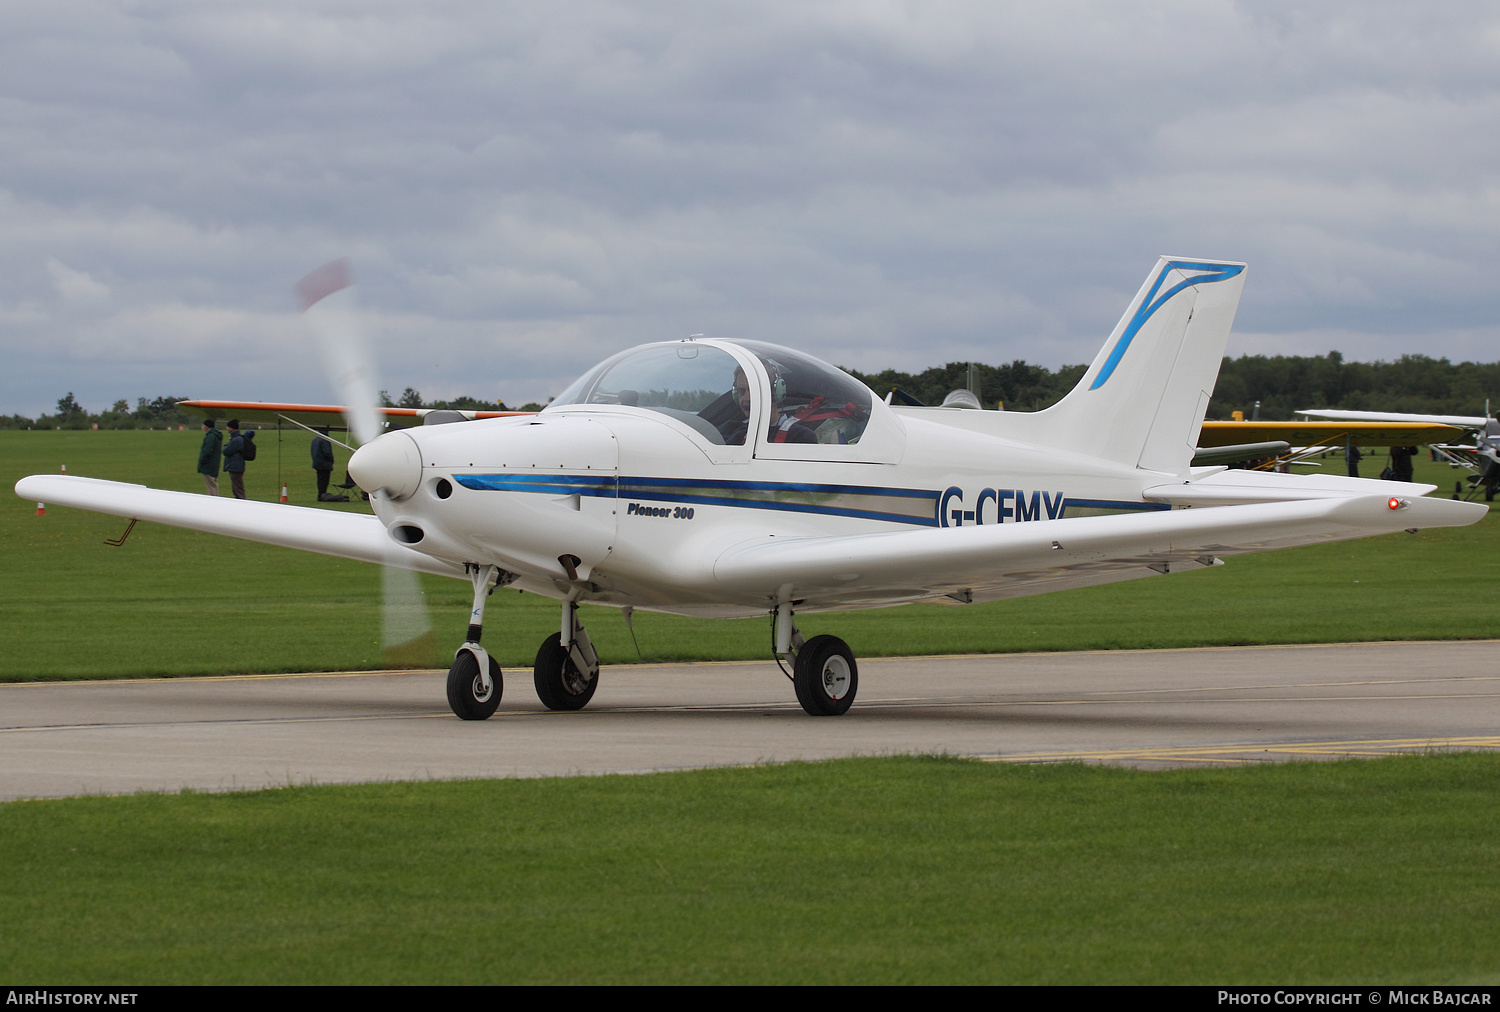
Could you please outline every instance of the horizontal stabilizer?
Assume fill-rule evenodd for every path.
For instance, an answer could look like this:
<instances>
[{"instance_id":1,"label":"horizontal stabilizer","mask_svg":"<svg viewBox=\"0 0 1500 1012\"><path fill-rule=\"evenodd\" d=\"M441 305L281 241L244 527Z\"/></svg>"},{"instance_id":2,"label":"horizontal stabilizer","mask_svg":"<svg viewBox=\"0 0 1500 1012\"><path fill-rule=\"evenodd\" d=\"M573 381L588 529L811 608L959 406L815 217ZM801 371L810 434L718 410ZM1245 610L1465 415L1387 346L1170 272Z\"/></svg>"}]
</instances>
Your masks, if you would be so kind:
<instances>
[{"instance_id":1,"label":"horizontal stabilizer","mask_svg":"<svg viewBox=\"0 0 1500 1012\"><path fill-rule=\"evenodd\" d=\"M448 576L463 577L463 569L393 543L379 519L369 515L153 489L146 486L73 476L39 475L22 478L14 488L23 499L89 510L327 555Z\"/></svg>"}]
</instances>

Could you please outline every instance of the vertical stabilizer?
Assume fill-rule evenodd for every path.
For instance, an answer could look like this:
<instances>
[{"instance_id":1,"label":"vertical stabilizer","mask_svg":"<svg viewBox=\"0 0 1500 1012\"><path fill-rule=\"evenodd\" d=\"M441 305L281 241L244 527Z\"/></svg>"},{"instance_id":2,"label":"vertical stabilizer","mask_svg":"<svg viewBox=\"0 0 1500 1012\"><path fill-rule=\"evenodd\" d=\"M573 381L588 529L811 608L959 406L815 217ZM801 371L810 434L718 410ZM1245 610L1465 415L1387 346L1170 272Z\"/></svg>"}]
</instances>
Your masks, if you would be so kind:
<instances>
[{"instance_id":1,"label":"vertical stabilizer","mask_svg":"<svg viewBox=\"0 0 1500 1012\"><path fill-rule=\"evenodd\" d=\"M1217 376L1243 286L1245 265L1240 263L1161 257L1078 386L1054 406L1036 414L1051 444L1129 466L1177 475L1188 472L1198 434Z\"/></svg>"}]
</instances>

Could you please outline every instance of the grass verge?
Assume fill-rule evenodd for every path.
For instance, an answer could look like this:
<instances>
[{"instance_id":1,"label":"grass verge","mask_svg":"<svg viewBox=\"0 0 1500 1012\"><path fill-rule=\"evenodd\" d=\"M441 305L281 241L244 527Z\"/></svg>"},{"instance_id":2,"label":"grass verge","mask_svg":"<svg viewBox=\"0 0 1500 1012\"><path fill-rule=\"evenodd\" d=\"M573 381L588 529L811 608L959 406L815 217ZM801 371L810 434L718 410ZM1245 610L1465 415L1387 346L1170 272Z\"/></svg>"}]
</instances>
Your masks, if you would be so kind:
<instances>
[{"instance_id":1,"label":"grass verge","mask_svg":"<svg viewBox=\"0 0 1500 1012\"><path fill-rule=\"evenodd\" d=\"M1348 983L1494 983L1500 965L1500 756L1470 754L1156 772L1077 766L1008 766L935 758L886 758L644 776L298 788L239 794L88 798L0 804L0 840L10 872L0 882L0 978L38 983Z\"/></svg>"}]
</instances>

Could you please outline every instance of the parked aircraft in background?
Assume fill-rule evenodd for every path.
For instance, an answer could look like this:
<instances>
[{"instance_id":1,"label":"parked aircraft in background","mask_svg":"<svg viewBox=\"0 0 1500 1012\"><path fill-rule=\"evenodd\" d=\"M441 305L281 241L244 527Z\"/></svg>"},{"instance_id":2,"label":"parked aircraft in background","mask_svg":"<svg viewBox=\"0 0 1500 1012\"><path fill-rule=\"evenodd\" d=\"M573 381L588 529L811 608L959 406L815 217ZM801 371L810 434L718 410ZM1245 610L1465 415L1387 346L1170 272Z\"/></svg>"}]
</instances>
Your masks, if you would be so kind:
<instances>
[{"instance_id":1,"label":"parked aircraft in background","mask_svg":"<svg viewBox=\"0 0 1500 1012\"><path fill-rule=\"evenodd\" d=\"M1309 417L1349 421L1368 424L1445 425L1462 431L1458 434L1445 440L1411 440L1380 445L1430 445L1441 458L1470 472L1470 495L1475 495L1483 488L1486 500L1493 500L1500 487L1500 422L1491 415L1486 401L1485 414L1477 416L1422 414L1336 409L1300 409L1297 414ZM1465 434L1472 440L1472 444L1459 444L1452 441Z\"/></svg>"},{"instance_id":2,"label":"parked aircraft in background","mask_svg":"<svg viewBox=\"0 0 1500 1012\"><path fill-rule=\"evenodd\" d=\"M852 376L799 351L754 341L699 338L646 345L615 355L584 374L539 414L385 431L373 411L349 418L360 446L350 461L351 475L370 494L375 516L171 492L77 477L31 476L16 484L18 495L43 501L470 580L474 596L469 633L448 674L448 701L460 718L488 718L502 697L502 672L480 644L487 597L495 586L514 586L560 602L559 631L540 645L531 677L540 700L551 709L578 709L590 702L601 668L578 612L583 603L715 617L768 616L775 659L790 661L796 698L810 715L844 714L857 695L855 653L836 636L802 637L797 614L928 601L964 604L1200 569L1237 554L1428 527L1471 524L1487 513L1482 505L1421 497L1429 485L1193 467L1199 433L1244 282L1245 264L1162 257L1074 391L1048 409L1031 413L888 405Z\"/></svg>"}]
</instances>

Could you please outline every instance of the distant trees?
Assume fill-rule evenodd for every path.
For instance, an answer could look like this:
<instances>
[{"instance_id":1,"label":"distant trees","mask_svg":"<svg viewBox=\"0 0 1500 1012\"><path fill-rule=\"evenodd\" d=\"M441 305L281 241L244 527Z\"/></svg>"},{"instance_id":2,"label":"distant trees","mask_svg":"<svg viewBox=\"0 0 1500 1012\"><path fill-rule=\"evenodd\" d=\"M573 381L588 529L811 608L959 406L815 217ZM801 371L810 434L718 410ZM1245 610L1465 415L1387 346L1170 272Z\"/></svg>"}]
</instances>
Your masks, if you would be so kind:
<instances>
[{"instance_id":1,"label":"distant trees","mask_svg":"<svg viewBox=\"0 0 1500 1012\"><path fill-rule=\"evenodd\" d=\"M15 429L38 428L88 429L96 425L101 429L161 428L193 423L194 419L176 409L176 402L189 398L160 396L150 400L137 397L135 409L131 409L127 400L119 399L107 410L92 414L79 402L71 391L57 402L57 414L42 414L34 419L16 414L0 417L0 429Z\"/></svg>"},{"instance_id":2,"label":"distant trees","mask_svg":"<svg viewBox=\"0 0 1500 1012\"><path fill-rule=\"evenodd\" d=\"M71 391L57 401L57 417L64 419L70 419L76 416L86 414L83 408L76 400L74 395Z\"/></svg>"},{"instance_id":3,"label":"distant trees","mask_svg":"<svg viewBox=\"0 0 1500 1012\"><path fill-rule=\"evenodd\" d=\"M1224 359L1207 415L1211 419L1228 419L1238 409L1249 419L1258 400L1262 420L1292 420L1297 409L1326 407L1400 412L1475 415L1482 412L1487 398L1500 410L1500 363L1451 362L1422 355L1406 355L1392 362L1351 363L1335 350L1324 356L1244 356ZM980 398L989 409L999 400L1009 410L1038 410L1057 401L1077 384L1087 366L1064 366L1054 372L1019 360L1002 366L977 365ZM951 363L914 374L890 370L868 374L849 370L883 396L896 387L926 404L940 404L948 391L965 386L969 363Z\"/></svg>"},{"instance_id":4,"label":"distant trees","mask_svg":"<svg viewBox=\"0 0 1500 1012\"><path fill-rule=\"evenodd\" d=\"M447 400L424 402L421 393L408 385L396 401L392 401L387 391L382 390L379 395L383 406L417 409L425 408L434 409L461 410L509 410L501 400L487 401L465 395Z\"/></svg>"},{"instance_id":5,"label":"distant trees","mask_svg":"<svg viewBox=\"0 0 1500 1012\"><path fill-rule=\"evenodd\" d=\"M1319 357L1277 356L1246 356L1224 360L1207 417L1226 420L1234 410L1242 410L1249 419L1257 400L1261 405L1259 417L1264 420L1292 420L1295 410L1309 408L1335 408L1420 413L1477 415L1483 411L1486 399L1493 399L1500 408L1500 363L1451 362L1422 355L1405 355L1393 362L1345 362L1338 351Z\"/></svg>"},{"instance_id":6,"label":"distant trees","mask_svg":"<svg viewBox=\"0 0 1500 1012\"><path fill-rule=\"evenodd\" d=\"M995 366L975 363L979 389L977 393L985 407L994 409L999 401L1008 410L1038 410L1056 402L1075 385L1086 369L1084 365L1064 366L1055 372L1019 359L1008 364ZM948 392L966 386L970 363L949 363L914 374L891 370L868 374L846 369L883 397L896 387L924 404L939 405Z\"/></svg>"}]
</instances>

